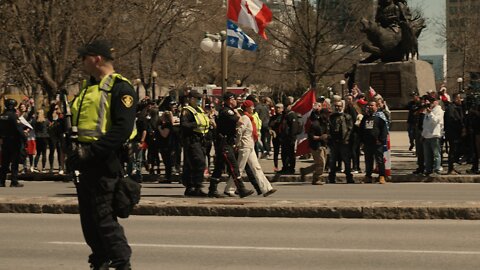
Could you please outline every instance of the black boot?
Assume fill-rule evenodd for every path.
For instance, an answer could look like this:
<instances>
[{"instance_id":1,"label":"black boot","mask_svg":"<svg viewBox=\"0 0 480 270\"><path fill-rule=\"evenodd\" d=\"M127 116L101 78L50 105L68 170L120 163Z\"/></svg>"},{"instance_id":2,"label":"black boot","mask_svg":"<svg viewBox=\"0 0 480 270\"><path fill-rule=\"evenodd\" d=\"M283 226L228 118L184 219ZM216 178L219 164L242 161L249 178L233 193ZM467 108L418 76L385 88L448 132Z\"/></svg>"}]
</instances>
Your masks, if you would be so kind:
<instances>
[{"instance_id":1,"label":"black boot","mask_svg":"<svg viewBox=\"0 0 480 270\"><path fill-rule=\"evenodd\" d=\"M235 183L237 187L237 191L238 191L240 197L243 198L252 195L254 192L255 191L246 189L244 184L241 178L239 178L235 180Z\"/></svg>"},{"instance_id":2,"label":"black boot","mask_svg":"<svg viewBox=\"0 0 480 270\"><path fill-rule=\"evenodd\" d=\"M208 197L213 198L224 198L225 196L219 193L218 192L217 187L220 180L216 178L210 178L210 183L209 188Z\"/></svg>"},{"instance_id":3,"label":"black boot","mask_svg":"<svg viewBox=\"0 0 480 270\"><path fill-rule=\"evenodd\" d=\"M93 270L108 270L109 268L109 263L107 262L104 263L98 266L96 266L92 264L90 265L90 269Z\"/></svg>"}]
</instances>

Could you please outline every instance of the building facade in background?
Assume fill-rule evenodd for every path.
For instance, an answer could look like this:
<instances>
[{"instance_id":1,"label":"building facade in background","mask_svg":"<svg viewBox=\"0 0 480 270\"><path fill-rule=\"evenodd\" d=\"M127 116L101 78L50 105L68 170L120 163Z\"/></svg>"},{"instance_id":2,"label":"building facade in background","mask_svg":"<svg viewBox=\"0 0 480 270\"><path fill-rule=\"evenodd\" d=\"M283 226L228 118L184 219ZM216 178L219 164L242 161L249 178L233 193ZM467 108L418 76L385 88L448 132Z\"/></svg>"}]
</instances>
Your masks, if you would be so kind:
<instances>
[{"instance_id":1,"label":"building facade in background","mask_svg":"<svg viewBox=\"0 0 480 270\"><path fill-rule=\"evenodd\" d=\"M447 59L447 75L446 79L448 88L451 89L466 88L471 87L480 92L480 42L477 41L480 34L480 0L446 0L446 25ZM459 78L462 78L463 83L459 83Z\"/></svg>"}]
</instances>

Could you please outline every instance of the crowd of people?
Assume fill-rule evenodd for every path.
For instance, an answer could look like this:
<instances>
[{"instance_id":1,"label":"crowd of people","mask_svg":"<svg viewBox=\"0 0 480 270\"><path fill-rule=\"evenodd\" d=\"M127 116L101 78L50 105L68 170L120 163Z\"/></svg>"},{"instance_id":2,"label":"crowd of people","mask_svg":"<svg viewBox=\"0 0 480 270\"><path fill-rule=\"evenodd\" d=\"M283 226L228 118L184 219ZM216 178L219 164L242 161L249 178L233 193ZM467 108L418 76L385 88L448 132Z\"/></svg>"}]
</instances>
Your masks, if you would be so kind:
<instances>
[{"instance_id":1,"label":"crowd of people","mask_svg":"<svg viewBox=\"0 0 480 270\"><path fill-rule=\"evenodd\" d=\"M480 100L477 95L471 94L467 95L463 92L454 93L451 97L447 92L446 88L442 87L438 93L432 90L425 95L421 96L417 93L412 93L412 100L409 104L408 129L411 150L415 147L417 159L417 168L413 173L428 176L434 176L439 174L443 174L442 160L444 152L448 153L446 174L451 175L461 174L461 172L455 168L455 164L460 164L464 163L471 164L471 169L466 170L466 174L479 174L478 162L480 155Z\"/></svg>"},{"instance_id":2,"label":"crowd of people","mask_svg":"<svg viewBox=\"0 0 480 270\"><path fill-rule=\"evenodd\" d=\"M380 95L366 96L356 86L343 98L335 94L332 98L319 97L310 116L311 125L307 131L314 164L299 171L302 178L313 172L313 184L321 184L325 182L321 177L324 171L329 172L327 181L334 184L337 171L345 173L348 183L353 183L353 174L361 173L360 156L363 152L365 156L365 182L372 183L372 171L379 173L378 183L385 183L385 174L383 153L390 122L390 112L386 103ZM429 176L442 173L442 152L448 152L448 174L460 174L454 165L469 162L473 167L465 173L479 173L478 160L480 145L479 109L476 100L461 93L455 93L450 97L443 86L439 92L431 91L420 97L418 93L412 93L412 100L408 105L408 132L411 150L415 149L418 167L413 173ZM183 184L186 180L182 173L185 161L190 153L185 145L190 143L184 140L189 131L182 123L182 115L194 97L188 92L178 100L166 97L163 101L152 100L147 96L138 104L136 122L136 135L125 144L122 155L127 172L138 182L142 181L142 169L153 175L162 175L161 182L170 182L180 179ZM242 141L235 142L239 170L236 175L245 176L251 181L258 194L267 193L260 186L256 178L263 173L251 155L258 159L273 158L274 171L279 174L295 174L295 142L301 128L294 123L299 119L297 114L290 110L295 98L286 96L281 102L275 104L270 97L259 98L254 95L235 95L234 111L239 113L237 121L245 123L247 114L251 121L252 133L251 151L246 151L238 148ZM22 166L21 172L50 173L65 174L65 160L67 128L64 107L59 99L52 101L47 108L36 109L34 99L26 97L14 108L23 130L18 164ZM202 137L202 154L205 158L205 165L198 177L210 177L214 167L218 141L217 120L226 100L197 93L200 100L199 105L209 124ZM223 194L231 197L235 194L230 183ZM235 126L237 130L244 130L245 125ZM54 167L55 156L59 167ZM221 173L229 169L222 168Z\"/></svg>"},{"instance_id":3,"label":"crowd of people","mask_svg":"<svg viewBox=\"0 0 480 270\"><path fill-rule=\"evenodd\" d=\"M65 161L65 138L67 131L64 119L64 114L61 107L61 102L54 101L49 105L47 111L44 108L36 110L34 99L26 97L19 103L14 99L7 99L3 96L4 110L2 114L1 138L2 136L2 164L0 176L0 185L4 186L7 172L11 172L13 186L22 187L23 185L17 181L19 170L19 165L23 165L21 171L24 173L30 172L43 173L54 173L54 158L57 157L57 165L56 172L61 175L65 175L64 159ZM48 166L47 165L47 151L48 149Z\"/></svg>"}]
</instances>

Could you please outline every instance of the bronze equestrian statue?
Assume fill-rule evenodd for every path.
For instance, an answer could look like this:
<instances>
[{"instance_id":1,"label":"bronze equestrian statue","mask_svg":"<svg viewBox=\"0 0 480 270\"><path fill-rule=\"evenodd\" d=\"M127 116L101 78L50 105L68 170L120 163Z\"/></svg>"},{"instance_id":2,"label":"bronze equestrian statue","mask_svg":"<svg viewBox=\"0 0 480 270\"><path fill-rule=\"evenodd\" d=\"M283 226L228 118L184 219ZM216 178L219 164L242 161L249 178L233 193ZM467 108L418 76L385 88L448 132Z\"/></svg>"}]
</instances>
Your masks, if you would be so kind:
<instances>
[{"instance_id":1,"label":"bronze equestrian statue","mask_svg":"<svg viewBox=\"0 0 480 270\"><path fill-rule=\"evenodd\" d=\"M361 24L361 31L367 35L368 42L362 45L362 51L370 53L368 57L360 61L360 63L372 63L377 61L388 62L409 61L407 60L418 58L418 38L422 30L426 27L424 19L419 16L413 17L406 0L379 0L376 15L374 21L362 19ZM348 80L348 87L351 88L355 82L355 77L356 63L349 72L344 75Z\"/></svg>"},{"instance_id":2,"label":"bronze equestrian statue","mask_svg":"<svg viewBox=\"0 0 480 270\"><path fill-rule=\"evenodd\" d=\"M362 28L362 32L366 33L369 42L362 46L362 51L372 53L369 57L361 61L361 63L371 63L380 59L383 62L391 62L402 61L416 58L418 55L418 43L417 39L421 32L425 27L425 20L419 17L412 18L411 12L405 0L379 0L375 21L370 21L363 18L361 22Z\"/></svg>"}]
</instances>

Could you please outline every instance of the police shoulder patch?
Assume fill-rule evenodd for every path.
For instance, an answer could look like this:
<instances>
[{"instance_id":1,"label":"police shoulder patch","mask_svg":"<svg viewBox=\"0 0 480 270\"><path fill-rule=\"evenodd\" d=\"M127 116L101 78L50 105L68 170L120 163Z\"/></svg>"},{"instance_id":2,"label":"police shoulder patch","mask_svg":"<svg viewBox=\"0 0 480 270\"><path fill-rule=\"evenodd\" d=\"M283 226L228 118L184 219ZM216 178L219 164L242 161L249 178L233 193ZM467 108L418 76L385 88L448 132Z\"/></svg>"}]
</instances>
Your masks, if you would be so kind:
<instances>
[{"instance_id":1,"label":"police shoulder patch","mask_svg":"<svg viewBox=\"0 0 480 270\"><path fill-rule=\"evenodd\" d=\"M227 113L230 115L234 115L235 114L233 110L230 109L230 111L229 109Z\"/></svg>"},{"instance_id":2,"label":"police shoulder patch","mask_svg":"<svg viewBox=\"0 0 480 270\"><path fill-rule=\"evenodd\" d=\"M133 103L133 97L129 95L124 95L121 99L122 103L124 104L126 108L128 108L132 107Z\"/></svg>"}]
</instances>

